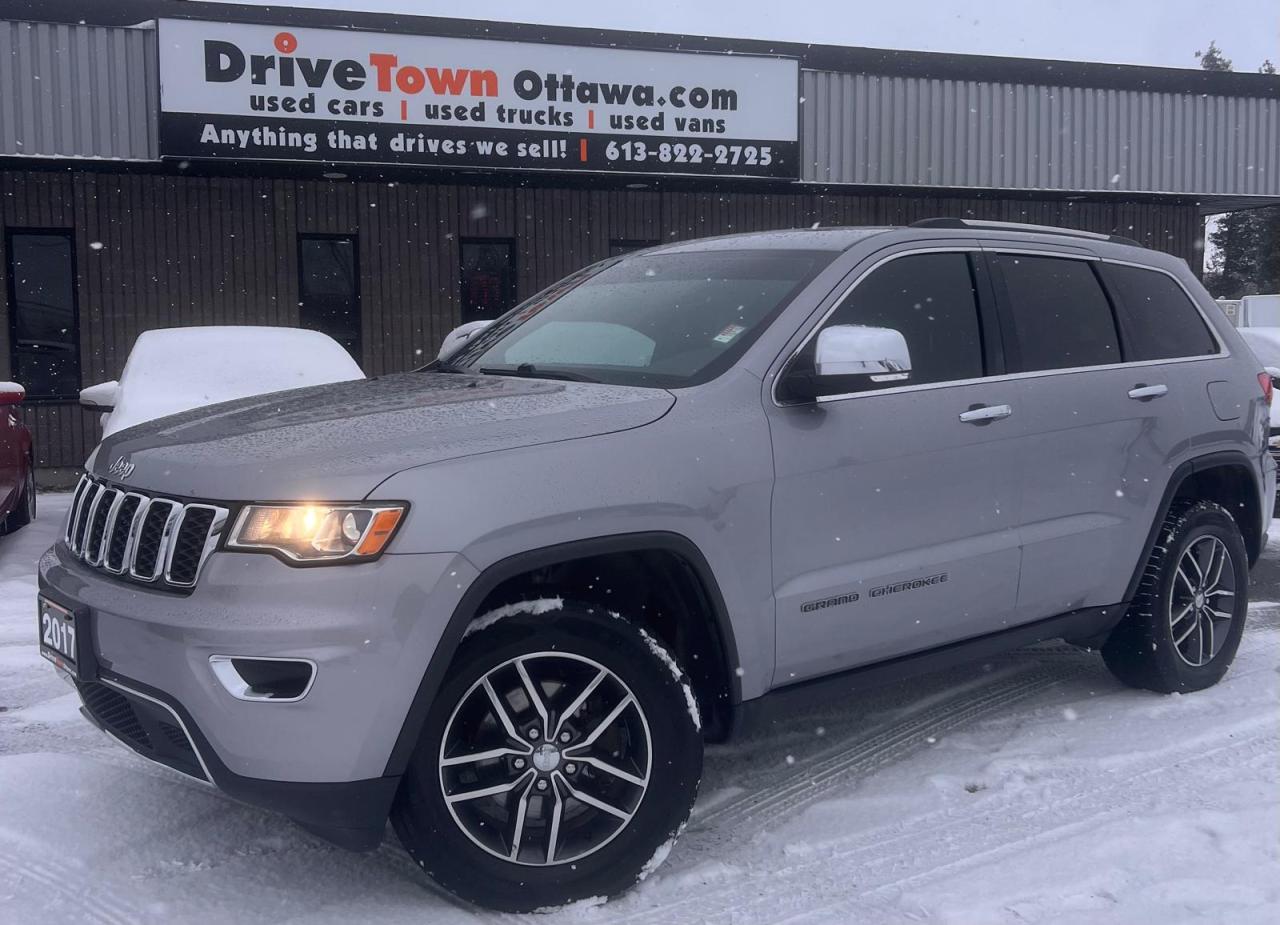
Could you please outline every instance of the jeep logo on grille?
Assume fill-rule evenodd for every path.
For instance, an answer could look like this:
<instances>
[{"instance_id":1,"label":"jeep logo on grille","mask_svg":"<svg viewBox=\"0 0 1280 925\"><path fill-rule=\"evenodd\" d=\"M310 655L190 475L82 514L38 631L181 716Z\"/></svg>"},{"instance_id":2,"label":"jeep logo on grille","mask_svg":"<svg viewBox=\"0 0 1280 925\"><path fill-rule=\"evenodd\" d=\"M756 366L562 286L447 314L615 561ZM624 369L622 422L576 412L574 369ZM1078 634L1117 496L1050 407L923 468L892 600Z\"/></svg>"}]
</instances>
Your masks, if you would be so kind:
<instances>
[{"instance_id":1,"label":"jeep logo on grille","mask_svg":"<svg viewBox=\"0 0 1280 925\"><path fill-rule=\"evenodd\" d=\"M111 463L107 470L107 474L112 477L121 480L127 479L133 472L135 468L135 464L127 460L125 456L120 456Z\"/></svg>"}]
</instances>

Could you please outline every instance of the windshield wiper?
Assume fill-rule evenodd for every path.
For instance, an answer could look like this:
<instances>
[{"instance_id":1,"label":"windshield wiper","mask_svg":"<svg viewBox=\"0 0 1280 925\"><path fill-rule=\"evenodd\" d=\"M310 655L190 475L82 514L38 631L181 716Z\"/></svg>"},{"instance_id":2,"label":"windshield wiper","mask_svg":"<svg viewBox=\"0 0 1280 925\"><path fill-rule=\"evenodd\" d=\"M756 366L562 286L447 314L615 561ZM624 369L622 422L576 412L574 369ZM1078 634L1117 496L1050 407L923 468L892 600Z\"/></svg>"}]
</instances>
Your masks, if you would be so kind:
<instances>
[{"instance_id":1,"label":"windshield wiper","mask_svg":"<svg viewBox=\"0 0 1280 925\"><path fill-rule=\"evenodd\" d=\"M583 374L561 370L540 368L530 363L523 363L513 367L495 367L483 368L478 371L483 375L512 376L530 378L551 379L578 382L594 383L599 381Z\"/></svg>"}]
</instances>

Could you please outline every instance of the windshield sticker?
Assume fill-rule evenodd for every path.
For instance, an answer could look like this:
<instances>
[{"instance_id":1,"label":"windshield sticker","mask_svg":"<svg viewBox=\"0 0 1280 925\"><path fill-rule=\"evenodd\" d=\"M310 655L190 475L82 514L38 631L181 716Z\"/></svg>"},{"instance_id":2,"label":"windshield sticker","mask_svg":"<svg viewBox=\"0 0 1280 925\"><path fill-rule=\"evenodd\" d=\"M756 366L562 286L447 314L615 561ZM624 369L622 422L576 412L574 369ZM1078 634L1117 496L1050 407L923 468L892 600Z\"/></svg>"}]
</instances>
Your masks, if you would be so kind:
<instances>
[{"instance_id":1,"label":"windshield sticker","mask_svg":"<svg viewBox=\"0 0 1280 925\"><path fill-rule=\"evenodd\" d=\"M713 339L714 342L726 344L730 342L746 329L743 325L729 324L717 335Z\"/></svg>"}]
</instances>

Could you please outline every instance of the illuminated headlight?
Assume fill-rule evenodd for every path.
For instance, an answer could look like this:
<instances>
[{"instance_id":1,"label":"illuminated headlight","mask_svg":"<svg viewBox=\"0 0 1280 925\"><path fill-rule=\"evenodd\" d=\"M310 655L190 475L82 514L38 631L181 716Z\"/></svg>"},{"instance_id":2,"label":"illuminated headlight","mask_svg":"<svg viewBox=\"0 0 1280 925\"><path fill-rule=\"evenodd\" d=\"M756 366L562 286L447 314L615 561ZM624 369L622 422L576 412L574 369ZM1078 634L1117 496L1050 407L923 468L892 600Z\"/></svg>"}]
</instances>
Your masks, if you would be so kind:
<instances>
[{"instance_id":1,"label":"illuminated headlight","mask_svg":"<svg viewBox=\"0 0 1280 925\"><path fill-rule=\"evenodd\" d=\"M405 509L403 505L294 504L290 505L251 505L242 510L228 541L228 548L279 552L293 560L313 562L374 558L384 550L402 519Z\"/></svg>"}]
</instances>

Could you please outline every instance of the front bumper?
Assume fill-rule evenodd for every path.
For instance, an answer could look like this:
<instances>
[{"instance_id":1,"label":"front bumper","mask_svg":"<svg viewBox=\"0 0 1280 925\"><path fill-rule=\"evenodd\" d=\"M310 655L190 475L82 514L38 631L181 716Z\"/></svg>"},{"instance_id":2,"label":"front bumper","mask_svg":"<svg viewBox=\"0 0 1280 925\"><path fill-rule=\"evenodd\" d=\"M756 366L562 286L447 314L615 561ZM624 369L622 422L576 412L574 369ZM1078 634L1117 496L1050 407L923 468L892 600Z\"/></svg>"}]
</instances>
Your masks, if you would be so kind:
<instances>
[{"instance_id":1,"label":"front bumper","mask_svg":"<svg viewBox=\"0 0 1280 925\"><path fill-rule=\"evenodd\" d=\"M277 810L334 840L358 848L379 837L399 778L386 775L387 763L432 654L462 594L477 572L463 557L452 554L392 555L361 565L298 569L265 554L214 553L189 596L169 593L119 581L84 565L59 544L43 556L38 567L41 594L86 616L93 676L77 685L91 720L140 754L215 785L243 801ZM215 679L209 656L309 658L317 667L308 695L295 702L254 702L236 699Z\"/></svg>"}]
</instances>

